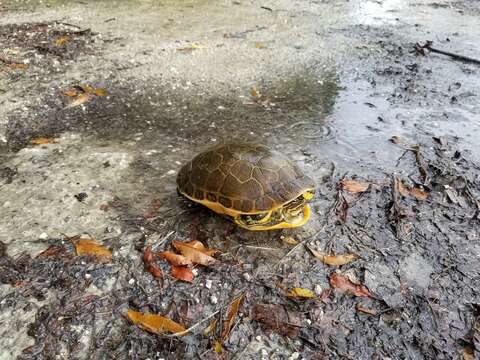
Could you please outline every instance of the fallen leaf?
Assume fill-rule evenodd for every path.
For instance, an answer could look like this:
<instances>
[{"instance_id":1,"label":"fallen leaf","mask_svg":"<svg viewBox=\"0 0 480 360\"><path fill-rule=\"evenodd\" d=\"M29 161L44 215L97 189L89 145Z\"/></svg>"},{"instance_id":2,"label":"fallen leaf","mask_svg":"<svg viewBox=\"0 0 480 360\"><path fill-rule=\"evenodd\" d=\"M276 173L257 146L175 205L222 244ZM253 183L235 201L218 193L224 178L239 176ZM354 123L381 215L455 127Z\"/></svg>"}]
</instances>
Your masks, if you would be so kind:
<instances>
[{"instance_id":1,"label":"fallen leaf","mask_svg":"<svg viewBox=\"0 0 480 360\"><path fill-rule=\"evenodd\" d=\"M10 62L9 67L13 69L17 69L24 70L28 68L28 64L20 63L11 63Z\"/></svg>"},{"instance_id":2,"label":"fallen leaf","mask_svg":"<svg viewBox=\"0 0 480 360\"><path fill-rule=\"evenodd\" d=\"M171 270L171 275L175 278L184 281L188 282L192 282L194 278L194 274L191 268L190 268L186 266L178 266L172 265Z\"/></svg>"},{"instance_id":3,"label":"fallen leaf","mask_svg":"<svg viewBox=\"0 0 480 360\"><path fill-rule=\"evenodd\" d=\"M423 201L427 200L428 196L428 193L420 189L421 188L413 187L409 188L404 185L402 181L397 181L397 189L400 194L405 197L413 197L419 200Z\"/></svg>"},{"instance_id":4,"label":"fallen leaf","mask_svg":"<svg viewBox=\"0 0 480 360\"><path fill-rule=\"evenodd\" d=\"M360 312L371 315L377 315L378 311L374 309L366 308L361 304L357 304L356 309Z\"/></svg>"},{"instance_id":5,"label":"fallen leaf","mask_svg":"<svg viewBox=\"0 0 480 360\"><path fill-rule=\"evenodd\" d=\"M184 256L189 259L194 263L206 266L209 266L215 263L216 261L214 258L206 254L192 246L182 242L174 240L172 243L175 248Z\"/></svg>"},{"instance_id":6,"label":"fallen leaf","mask_svg":"<svg viewBox=\"0 0 480 360\"><path fill-rule=\"evenodd\" d=\"M74 87L82 91L87 94L94 94L95 92L95 88L92 86L88 84L78 84Z\"/></svg>"},{"instance_id":7,"label":"fallen leaf","mask_svg":"<svg viewBox=\"0 0 480 360\"><path fill-rule=\"evenodd\" d=\"M70 97L76 97L78 94L78 92L74 90L66 90L61 93L64 95Z\"/></svg>"},{"instance_id":8,"label":"fallen leaf","mask_svg":"<svg viewBox=\"0 0 480 360\"><path fill-rule=\"evenodd\" d=\"M95 88L93 93L97 96L104 97L102 96L107 96L108 94L107 90L103 88Z\"/></svg>"},{"instance_id":9,"label":"fallen leaf","mask_svg":"<svg viewBox=\"0 0 480 360\"><path fill-rule=\"evenodd\" d=\"M463 354L463 360L475 360L475 352L473 348L469 345L466 345L463 350L462 356Z\"/></svg>"},{"instance_id":10,"label":"fallen leaf","mask_svg":"<svg viewBox=\"0 0 480 360\"><path fill-rule=\"evenodd\" d=\"M296 287L295 286L287 295L287 296L292 297L310 298L314 298L316 296L314 292L310 290L302 288Z\"/></svg>"},{"instance_id":11,"label":"fallen leaf","mask_svg":"<svg viewBox=\"0 0 480 360\"><path fill-rule=\"evenodd\" d=\"M56 46L61 46L65 44L70 41L70 36L61 36L54 40L55 47Z\"/></svg>"},{"instance_id":12,"label":"fallen leaf","mask_svg":"<svg viewBox=\"0 0 480 360\"><path fill-rule=\"evenodd\" d=\"M239 308L245 296L245 292L232 301L230 308L227 316L227 320L225 321L221 337L223 343L226 339L227 339L230 334L230 332L235 321L235 319L238 313Z\"/></svg>"},{"instance_id":13,"label":"fallen leaf","mask_svg":"<svg viewBox=\"0 0 480 360\"><path fill-rule=\"evenodd\" d=\"M353 180L348 180L344 179L339 182L339 188L347 191L353 193L359 193L364 192L369 188L370 184L371 183L365 182L361 182Z\"/></svg>"},{"instance_id":14,"label":"fallen leaf","mask_svg":"<svg viewBox=\"0 0 480 360\"><path fill-rule=\"evenodd\" d=\"M173 253L174 252L167 251L163 252L157 252L157 255L168 261L171 265L178 266L192 265L192 261L188 258L182 255Z\"/></svg>"},{"instance_id":15,"label":"fallen leaf","mask_svg":"<svg viewBox=\"0 0 480 360\"><path fill-rule=\"evenodd\" d=\"M256 88L257 87L253 86L250 89L250 93L251 97L256 98L260 97L260 93L259 92Z\"/></svg>"},{"instance_id":16,"label":"fallen leaf","mask_svg":"<svg viewBox=\"0 0 480 360\"><path fill-rule=\"evenodd\" d=\"M203 331L203 335L206 336L207 336L211 333L212 333L216 330L217 322L218 324L218 319L213 319L207 328Z\"/></svg>"},{"instance_id":17,"label":"fallen leaf","mask_svg":"<svg viewBox=\"0 0 480 360\"><path fill-rule=\"evenodd\" d=\"M51 245L46 249L38 254L35 258L44 257L71 257L66 248L67 247L56 245Z\"/></svg>"},{"instance_id":18,"label":"fallen leaf","mask_svg":"<svg viewBox=\"0 0 480 360\"><path fill-rule=\"evenodd\" d=\"M127 314L130 320L135 324L139 326L143 329L150 332L157 334L162 334L166 332L174 333L178 333L186 331L185 327L179 324L172 320L157 314L143 313L138 312L133 310L128 310Z\"/></svg>"},{"instance_id":19,"label":"fallen leaf","mask_svg":"<svg viewBox=\"0 0 480 360\"><path fill-rule=\"evenodd\" d=\"M77 256L92 256L96 258L102 262L110 262L112 257L111 251L105 247L99 244L93 239L71 238L71 240L75 246Z\"/></svg>"},{"instance_id":20,"label":"fallen leaf","mask_svg":"<svg viewBox=\"0 0 480 360\"><path fill-rule=\"evenodd\" d=\"M260 42L255 42L255 48L260 49L265 49L267 47L264 43Z\"/></svg>"},{"instance_id":21,"label":"fallen leaf","mask_svg":"<svg viewBox=\"0 0 480 360\"><path fill-rule=\"evenodd\" d=\"M221 354L223 350L221 342L217 340L215 340L214 343L214 349L215 353L220 354Z\"/></svg>"},{"instance_id":22,"label":"fallen leaf","mask_svg":"<svg viewBox=\"0 0 480 360\"><path fill-rule=\"evenodd\" d=\"M155 278L159 278L162 277L162 272L160 267L155 263L153 255L151 248L151 246L147 246L143 254L143 260L145 268L145 270L152 274Z\"/></svg>"},{"instance_id":23,"label":"fallen leaf","mask_svg":"<svg viewBox=\"0 0 480 360\"><path fill-rule=\"evenodd\" d=\"M338 289L344 292L352 294L359 297L373 297L369 290L363 285L357 285L353 283L347 278L343 276L333 272L330 276L330 285L334 288Z\"/></svg>"},{"instance_id":24,"label":"fallen leaf","mask_svg":"<svg viewBox=\"0 0 480 360\"><path fill-rule=\"evenodd\" d=\"M209 256L213 256L221 251L217 249L207 249L200 241L196 240L193 240L189 242L184 243L196 249Z\"/></svg>"},{"instance_id":25,"label":"fallen leaf","mask_svg":"<svg viewBox=\"0 0 480 360\"><path fill-rule=\"evenodd\" d=\"M87 94L79 94L69 105L68 103L67 108L71 108L76 107L83 104L87 102L91 99L91 96Z\"/></svg>"},{"instance_id":26,"label":"fallen leaf","mask_svg":"<svg viewBox=\"0 0 480 360\"><path fill-rule=\"evenodd\" d=\"M278 304L254 304L251 309L250 316L252 319L260 323L264 329L273 331L283 336L286 336L293 339L298 337L303 321L301 314L293 311L282 305Z\"/></svg>"},{"instance_id":27,"label":"fallen leaf","mask_svg":"<svg viewBox=\"0 0 480 360\"><path fill-rule=\"evenodd\" d=\"M292 237L282 237L281 239L285 244L292 245L297 245L298 243L299 242Z\"/></svg>"},{"instance_id":28,"label":"fallen leaf","mask_svg":"<svg viewBox=\"0 0 480 360\"><path fill-rule=\"evenodd\" d=\"M411 195L419 200L424 201L428 198L428 193L416 187L413 188L409 190Z\"/></svg>"},{"instance_id":29,"label":"fallen leaf","mask_svg":"<svg viewBox=\"0 0 480 360\"><path fill-rule=\"evenodd\" d=\"M42 145L49 144L58 143L58 141L56 138L50 137L40 137L38 138L32 139L30 140L30 144L38 145Z\"/></svg>"},{"instance_id":30,"label":"fallen leaf","mask_svg":"<svg viewBox=\"0 0 480 360\"><path fill-rule=\"evenodd\" d=\"M323 263L327 265L335 266L339 266L347 264L357 259L358 259L358 255L354 254L327 255L323 254L307 246L308 250L318 259Z\"/></svg>"}]
</instances>

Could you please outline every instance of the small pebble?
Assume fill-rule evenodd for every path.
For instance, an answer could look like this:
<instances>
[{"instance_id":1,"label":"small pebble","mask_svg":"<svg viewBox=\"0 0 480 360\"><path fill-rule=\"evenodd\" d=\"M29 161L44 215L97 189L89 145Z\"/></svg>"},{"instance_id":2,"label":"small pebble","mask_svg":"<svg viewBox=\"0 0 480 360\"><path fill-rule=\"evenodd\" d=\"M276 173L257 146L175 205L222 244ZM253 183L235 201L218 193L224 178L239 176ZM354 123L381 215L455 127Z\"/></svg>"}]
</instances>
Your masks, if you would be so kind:
<instances>
[{"instance_id":1,"label":"small pebble","mask_svg":"<svg viewBox=\"0 0 480 360\"><path fill-rule=\"evenodd\" d=\"M93 276L91 274L87 273L85 275L85 279L89 279Z\"/></svg>"},{"instance_id":2,"label":"small pebble","mask_svg":"<svg viewBox=\"0 0 480 360\"><path fill-rule=\"evenodd\" d=\"M205 285L205 286L207 289L211 289L212 285L212 280L208 280L210 279L206 280Z\"/></svg>"},{"instance_id":3,"label":"small pebble","mask_svg":"<svg viewBox=\"0 0 480 360\"><path fill-rule=\"evenodd\" d=\"M245 280L247 281L251 281L252 278L250 274L248 273L243 273L243 275L242 275Z\"/></svg>"},{"instance_id":4,"label":"small pebble","mask_svg":"<svg viewBox=\"0 0 480 360\"><path fill-rule=\"evenodd\" d=\"M298 352L294 352L294 354L293 352L289 358L289 360L295 360L299 358L300 354Z\"/></svg>"},{"instance_id":5,"label":"small pebble","mask_svg":"<svg viewBox=\"0 0 480 360\"><path fill-rule=\"evenodd\" d=\"M321 295L323 290L321 286L322 285L316 284L314 288L314 290L317 295Z\"/></svg>"},{"instance_id":6,"label":"small pebble","mask_svg":"<svg viewBox=\"0 0 480 360\"><path fill-rule=\"evenodd\" d=\"M217 299L216 295L211 295L210 298L211 303L213 304L217 304L218 302L218 297Z\"/></svg>"},{"instance_id":7,"label":"small pebble","mask_svg":"<svg viewBox=\"0 0 480 360\"><path fill-rule=\"evenodd\" d=\"M133 285L135 283L135 279L133 278L132 278L127 282L131 285Z\"/></svg>"},{"instance_id":8,"label":"small pebble","mask_svg":"<svg viewBox=\"0 0 480 360\"><path fill-rule=\"evenodd\" d=\"M167 175L172 175L176 173L176 171L174 170L169 170L167 173Z\"/></svg>"},{"instance_id":9,"label":"small pebble","mask_svg":"<svg viewBox=\"0 0 480 360\"><path fill-rule=\"evenodd\" d=\"M39 235L39 239L40 239L44 240L48 238L48 234L44 232Z\"/></svg>"}]
</instances>

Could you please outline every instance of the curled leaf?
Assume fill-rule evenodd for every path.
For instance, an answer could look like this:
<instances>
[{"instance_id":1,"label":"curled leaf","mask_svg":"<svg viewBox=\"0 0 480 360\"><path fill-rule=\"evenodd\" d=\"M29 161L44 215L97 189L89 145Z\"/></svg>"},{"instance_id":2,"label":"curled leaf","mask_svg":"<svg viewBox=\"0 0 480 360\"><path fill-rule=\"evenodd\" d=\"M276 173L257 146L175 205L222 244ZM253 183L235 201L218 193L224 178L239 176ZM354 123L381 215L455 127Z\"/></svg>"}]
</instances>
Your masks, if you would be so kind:
<instances>
[{"instance_id":1,"label":"curled leaf","mask_svg":"<svg viewBox=\"0 0 480 360\"><path fill-rule=\"evenodd\" d=\"M75 247L77 256L93 256L98 260L102 262L110 262L112 257L111 251L105 247L99 244L93 239L80 239L72 238L71 240Z\"/></svg>"},{"instance_id":2,"label":"curled leaf","mask_svg":"<svg viewBox=\"0 0 480 360\"><path fill-rule=\"evenodd\" d=\"M174 240L172 243L175 248L184 256L196 264L207 266L213 265L216 261L214 258L208 255L187 243L182 242Z\"/></svg>"},{"instance_id":3,"label":"curled leaf","mask_svg":"<svg viewBox=\"0 0 480 360\"><path fill-rule=\"evenodd\" d=\"M353 180L349 180L343 179L338 184L339 188L352 193L359 193L367 191L370 185L370 183L366 182L361 182Z\"/></svg>"},{"instance_id":4,"label":"curled leaf","mask_svg":"<svg viewBox=\"0 0 480 360\"><path fill-rule=\"evenodd\" d=\"M307 247L310 252L318 259L323 263L327 265L334 266L339 266L347 264L357 259L358 259L358 255L354 254L327 255L323 254L309 247Z\"/></svg>"},{"instance_id":5,"label":"curled leaf","mask_svg":"<svg viewBox=\"0 0 480 360\"><path fill-rule=\"evenodd\" d=\"M172 265L171 270L171 275L175 278L184 281L188 282L192 282L194 278L194 275L190 267L184 266L178 266Z\"/></svg>"},{"instance_id":6,"label":"curled leaf","mask_svg":"<svg viewBox=\"0 0 480 360\"><path fill-rule=\"evenodd\" d=\"M358 297L374 297L367 288L363 285L358 285L351 282L347 277L340 275L336 273L332 273L330 276L330 284L332 287L344 292L353 294Z\"/></svg>"},{"instance_id":7,"label":"curled leaf","mask_svg":"<svg viewBox=\"0 0 480 360\"><path fill-rule=\"evenodd\" d=\"M67 108L71 108L79 106L87 102L92 98L87 94L79 94L69 105L68 103Z\"/></svg>"},{"instance_id":8,"label":"curled leaf","mask_svg":"<svg viewBox=\"0 0 480 360\"><path fill-rule=\"evenodd\" d=\"M164 251L166 252L158 252L157 255L168 261L171 265L178 266L192 265L192 261L186 257L185 256L168 251Z\"/></svg>"},{"instance_id":9,"label":"curled leaf","mask_svg":"<svg viewBox=\"0 0 480 360\"><path fill-rule=\"evenodd\" d=\"M49 144L58 143L58 141L56 138L50 137L40 137L38 138L32 139L30 140L30 144L38 145L42 145Z\"/></svg>"},{"instance_id":10,"label":"curled leaf","mask_svg":"<svg viewBox=\"0 0 480 360\"><path fill-rule=\"evenodd\" d=\"M150 332L157 334L162 334L166 332L174 333L178 333L186 331L185 327L179 324L172 320L157 314L143 313L138 312L133 310L128 310L127 314L129 319L135 324L139 326L143 329Z\"/></svg>"},{"instance_id":11,"label":"curled leaf","mask_svg":"<svg viewBox=\"0 0 480 360\"><path fill-rule=\"evenodd\" d=\"M301 288L297 287L294 287L287 295L287 296L292 297L309 298L313 298L316 296L314 292L308 289Z\"/></svg>"},{"instance_id":12,"label":"curled leaf","mask_svg":"<svg viewBox=\"0 0 480 360\"><path fill-rule=\"evenodd\" d=\"M143 259L145 267L145 270L152 274L155 278L159 278L162 276L162 272L160 267L155 263L152 251L151 250L151 246L148 246L145 250L143 255Z\"/></svg>"},{"instance_id":13,"label":"curled leaf","mask_svg":"<svg viewBox=\"0 0 480 360\"><path fill-rule=\"evenodd\" d=\"M420 189L421 188L413 187L409 188L404 185L402 181L396 181L397 187L397 189L400 194L405 197L413 197L419 200L423 201L427 200L428 196L428 193Z\"/></svg>"},{"instance_id":14,"label":"curled leaf","mask_svg":"<svg viewBox=\"0 0 480 360\"><path fill-rule=\"evenodd\" d=\"M238 313L239 308L245 296L244 292L242 294L232 301L227 317L227 320L225 321L221 337L223 342L228 338L236 317Z\"/></svg>"},{"instance_id":15,"label":"curled leaf","mask_svg":"<svg viewBox=\"0 0 480 360\"><path fill-rule=\"evenodd\" d=\"M220 252L220 250L216 249L207 249L200 241L196 240L193 240L189 242L184 243L196 249L209 256L213 256Z\"/></svg>"}]
</instances>

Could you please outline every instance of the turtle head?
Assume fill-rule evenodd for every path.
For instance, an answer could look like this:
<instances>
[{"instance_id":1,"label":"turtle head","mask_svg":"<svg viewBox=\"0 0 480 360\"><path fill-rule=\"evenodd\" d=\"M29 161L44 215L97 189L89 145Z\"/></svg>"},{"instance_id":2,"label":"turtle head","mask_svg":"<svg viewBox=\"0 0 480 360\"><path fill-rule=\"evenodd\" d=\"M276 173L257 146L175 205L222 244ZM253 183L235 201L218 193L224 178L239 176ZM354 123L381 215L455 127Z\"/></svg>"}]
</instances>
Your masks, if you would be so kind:
<instances>
[{"instance_id":1,"label":"turtle head","mask_svg":"<svg viewBox=\"0 0 480 360\"><path fill-rule=\"evenodd\" d=\"M260 231L287 228L292 228L302 226L309 220L311 212L307 202L313 198L313 190L308 190L293 200L274 210L253 214L242 214L232 219L238 225L249 230Z\"/></svg>"}]
</instances>

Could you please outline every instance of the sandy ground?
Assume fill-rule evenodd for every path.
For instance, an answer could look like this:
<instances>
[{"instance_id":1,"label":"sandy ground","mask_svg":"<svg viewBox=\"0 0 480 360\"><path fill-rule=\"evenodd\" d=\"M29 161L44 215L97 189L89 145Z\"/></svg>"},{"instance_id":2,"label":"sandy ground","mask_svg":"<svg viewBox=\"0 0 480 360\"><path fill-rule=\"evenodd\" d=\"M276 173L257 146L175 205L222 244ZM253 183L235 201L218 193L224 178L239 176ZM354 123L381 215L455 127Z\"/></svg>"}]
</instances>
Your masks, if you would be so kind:
<instances>
[{"instance_id":1,"label":"sandy ground","mask_svg":"<svg viewBox=\"0 0 480 360\"><path fill-rule=\"evenodd\" d=\"M480 5L474 1L383 1L90 1L1 1L0 6L0 284L0 359L126 358L379 359L471 359L480 352L479 154L480 145L479 65L415 48L432 39L433 47L480 59ZM314 179L318 187L311 221L301 229L255 233L237 229L225 220L178 197L174 178L182 165L200 151L215 144L234 140L263 143L288 155ZM159 282L143 269L142 254L147 246L168 250L173 240L202 240L207 246L220 249L219 265L210 269L198 268L193 284L176 281L169 275L169 265L159 260L165 276ZM198 324L187 337L175 338L149 334L133 325L124 317L127 308L166 315L187 326ZM214 335L202 336L211 314L225 318L228 306L241 292L246 295L238 320L220 355L214 352ZM67 237L80 234L94 238L113 251L113 261L105 265L76 255ZM294 319L295 329L285 334L258 316L259 303L280 306ZM330 254L355 253L361 258L340 268L323 265L307 251L306 245ZM363 298L333 288L332 273L365 285L373 295ZM368 191L355 195L337 186L343 177L369 183ZM316 299L291 299L284 293L294 286L316 291ZM399 190L398 181L428 194L426 200ZM85 84L100 90L86 98L68 96L85 91ZM53 246L57 250L48 256L37 256Z\"/></svg>"}]
</instances>

